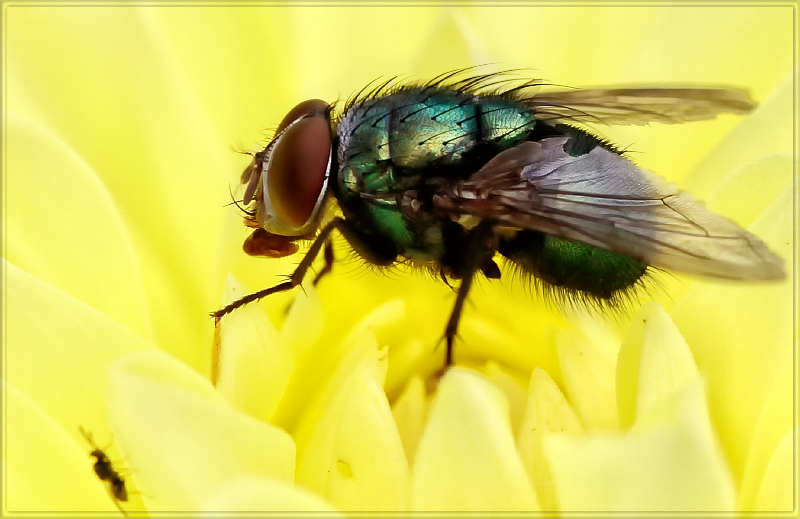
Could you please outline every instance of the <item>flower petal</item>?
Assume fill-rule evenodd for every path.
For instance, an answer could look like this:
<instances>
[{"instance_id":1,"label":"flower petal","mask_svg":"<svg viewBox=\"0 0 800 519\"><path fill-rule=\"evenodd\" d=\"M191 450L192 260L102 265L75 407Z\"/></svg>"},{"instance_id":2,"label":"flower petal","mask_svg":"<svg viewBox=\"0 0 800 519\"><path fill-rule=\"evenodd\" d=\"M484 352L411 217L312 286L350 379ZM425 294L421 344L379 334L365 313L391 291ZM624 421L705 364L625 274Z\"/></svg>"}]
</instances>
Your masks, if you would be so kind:
<instances>
[{"instance_id":1,"label":"flower petal","mask_svg":"<svg viewBox=\"0 0 800 519\"><path fill-rule=\"evenodd\" d=\"M435 77L444 70L452 70L477 64L484 64L496 62L495 58L490 54L481 41L480 33L466 14L464 9L459 7L441 8L438 16L429 16L435 22L426 33L425 49L435 48L439 51L434 53L424 51L417 54L417 62L412 71L418 77Z\"/></svg>"},{"instance_id":2,"label":"flower petal","mask_svg":"<svg viewBox=\"0 0 800 519\"><path fill-rule=\"evenodd\" d=\"M409 380L405 389L397 399L392 408L392 413L395 420L409 465L413 462L426 423L429 406L424 383L420 377L414 376Z\"/></svg>"},{"instance_id":3,"label":"flower petal","mask_svg":"<svg viewBox=\"0 0 800 519\"><path fill-rule=\"evenodd\" d=\"M539 507L535 493L516 450L508 414L508 404L502 392L474 371L453 367L443 377L433 401L427 426L419 445L414 463L411 504L412 510L439 511L537 511Z\"/></svg>"},{"instance_id":4,"label":"flower petal","mask_svg":"<svg viewBox=\"0 0 800 519\"><path fill-rule=\"evenodd\" d=\"M291 352L298 363L308 362L308 357L311 347L318 343L326 320L325 314L315 287L311 285L303 287L303 293L296 294L279 334L279 340Z\"/></svg>"},{"instance_id":5,"label":"flower petal","mask_svg":"<svg viewBox=\"0 0 800 519\"><path fill-rule=\"evenodd\" d=\"M662 307L656 303L649 303L641 308L632 321L631 327L624 341L618 357L616 386L621 428L627 429L636 421L664 401L669 399L688 382L693 380L699 375L691 353L685 341Z\"/></svg>"},{"instance_id":6,"label":"flower petal","mask_svg":"<svg viewBox=\"0 0 800 519\"><path fill-rule=\"evenodd\" d=\"M792 491L795 487L791 476L786 478L773 473L771 477L775 478L771 484L788 484L788 488L778 488L766 489L766 474L769 470L780 471L780 464L772 469L768 467L777 454L786 435L791 433L794 423L794 392L795 363L793 357L788 357L784 365L774 376L774 382L763 404L754 432L742 478L738 500L738 510L771 510L757 507L758 496L765 493L771 494L770 503L775 504L780 502L778 497Z\"/></svg>"},{"instance_id":7,"label":"flower petal","mask_svg":"<svg viewBox=\"0 0 800 519\"><path fill-rule=\"evenodd\" d=\"M793 491L796 487L794 477L794 463L796 459L794 448L794 439L798 429L794 429L785 435L771 458L762 482L755 504L755 509L761 511L772 511L791 512L795 510Z\"/></svg>"},{"instance_id":8,"label":"flower petal","mask_svg":"<svg viewBox=\"0 0 800 519\"><path fill-rule=\"evenodd\" d=\"M317 495L302 488L279 480L250 477L243 477L226 483L215 489L199 508L205 512L215 511L234 512L301 512L322 514L326 517L337 518L344 518L331 505L324 501Z\"/></svg>"},{"instance_id":9,"label":"flower petal","mask_svg":"<svg viewBox=\"0 0 800 519\"><path fill-rule=\"evenodd\" d=\"M15 386L52 418L79 439L79 424L101 437L107 436L106 400L108 369L113 360L131 352L154 347L148 342L103 314L74 299L0 258L0 265L5 274L5 285L7 306L3 324L5 335L5 376L7 381Z\"/></svg>"},{"instance_id":10,"label":"flower petal","mask_svg":"<svg viewBox=\"0 0 800 519\"><path fill-rule=\"evenodd\" d=\"M490 359L504 366L509 366L520 372L529 373L534 367L539 366L551 373L556 380L560 380L558 358L554 344L546 339L546 330L555 325L565 327L567 322L563 316L539 294L530 294L531 279L522 277L512 284L479 282L471 291L459 325L454 355L458 364L465 360L475 366L480 366ZM503 267L502 276L520 276L509 263L501 260Z\"/></svg>"},{"instance_id":11,"label":"flower petal","mask_svg":"<svg viewBox=\"0 0 800 519\"><path fill-rule=\"evenodd\" d=\"M297 482L323 495L340 509L369 511L388 510L402 510L407 508L409 479L407 463L400 436L383 389L385 374L386 350L378 350L373 339L371 350L350 372L341 385L331 386L336 392L317 423L312 437L300 454L298 465Z\"/></svg>"},{"instance_id":12,"label":"flower petal","mask_svg":"<svg viewBox=\"0 0 800 519\"><path fill-rule=\"evenodd\" d=\"M282 397L295 367L294 357L288 347L279 340L278 333L259 305L251 304L240 308L223 318L218 326L219 358L215 386L230 404L262 421L268 422ZM229 275L226 285L227 296L223 298L223 306L251 292Z\"/></svg>"},{"instance_id":13,"label":"flower petal","mask_svg":"<svg viewBox=\"0 0 800 519\"><path fill-rule=\"evenodd\" d=\"M295 470L295 448L291 437L282 430L259 421L229 406L209 382L183 364L160 351L136 353L117 361L112 368L109 414L116 438L142 491L149 511L196 511L216 487L247 474L293 482Z\"/></svg>"},{"instance_id":14,"label":"flower petal","mask_svg":"<svg viewBox=\"0 0 800 519\"><path fill-rule=\"evenodd\" d=\"M523 384L513 372L504 370L496 361L490 361L486 363L481 371L493 385L502 391L506 398L509 405L509 414L513 432L519 431L526 408L526 404L528 399L528 393Z\"/></svg>"},{"instance_id":15,"label":"flower petal","mask_svg":"<svg viewBox=\"0 0 800 519\"><path fill-rule=\"evenodd\" d=\"M13 30L9 30L9 104L13 112L45 128L63 140L98 177L110 195L97 203L104 209L110 199L123 217L133 244L156 341L203 372L208 369L209 351L195 347L209 334L204 315L215 306L226 269L218 260L218 242L222 229L223 205L230 201L223 172L237 170L242 159L226 147L232 137L221 135L207 116L207 106L199 101L152 15L159 6L95 6L89 7L26 5L12 6ZM108 221L67 229L64 236L74 244L51 258L56 264L61 256L96 252L102 258L122 258L123 271L114 272L115 263L104 264L93 271L79 266L63 271L64 276L73 275L73 280L88 280L82 291L102 291L102 284L127 290L113 295L118 300L104 303L103 312L111 303L124 312L134 312L143 291L134 275L131 281L113 279L131 272L129 260L106 249L125 244L122 237L86 234L94 230L114 230L118 215ZM74 188L85 185L73 159L66 163L64 171L48 157L44 168L64 176L56 187L78 175ZM79 195L67 209L77 213L76 224L93 214L107 216L106 210L91 211L94 201ZM49 148L37 150L31 157L41 157ZM67 212L52 219L72 220ZM69 188L54 194L73 194Z\"/></svg>"},{"instance_id":16,"label":"flower petal","mask_svg":"<svg viewBox=\"0 0 800 519\"><path fill-rule=\"evenodd\" d=\"M279 424L291 433L297 443L299 453L302 453L310 438L315 432L318 422L327 411L330 402L340 387L347 383L356 366L368 358L375 359L375 349L378 342L375 335L385 327L394 327L401 320L405 312L405 303L399 299L393 299L376 308L354 326L343 340L338 341L324 333L320 342L314 345L312 350L297 353L297 366L286 391L286 397L281 402L273 418L275 424ZM379 364L382 370L386 368L384 361Z\"/></svg>"},{"instance_id":17,"label":"flower petal","mask_svg":"<svg viewBox=\"0 0 800 519\"><path fill-rule=\"evenodd\" d=\"M725 176L742 168L751 162L772 154L793 152L793 144L794 85L795 77L793 72L780 83L778 88L770 94L752 114L747 117L716 146L712 153L708 154L687 179L682 187L701 199L707 199L722 183Z\"/></svg>"},{"instance_id":18,"label":"flower petal","mask_svg":"<svg viewBox=\"0 0 800 519\"><path fill-rule=\"evenodd\" d=\"M793 184L793 174L797 166L797 156L789 152L767 155L758 158L731 172L716 188L707 201L707 205L711 210L728 216L741 226L747 228L767 210L783 192Z\"/></svg>"},{"instance_id":19,"label":"flower petal","mask_svg":"<svg viewBox=\"0 0 800 519\"><path fill-rule=\"evenodd\" d=\"M390 346L386 388L387 394L394 396L399 394L408 379L416 373L433 373L441 368L444 356L444 349L440 343L452 303L452 292L442 283L435 282L406 265L399 265L390 269L391 275L373 271L361 265L352 266L343 261L336 265L334 272L346 272L341 275L333 275L321 283L320 292L327 316L326 333L333 341L352 333L353 324L368 319L374 319L375 308L393 309L390 318L383 318L372 325L379 342ZM347 301L347 305L341 304L343 296Z\"/></svg>"},{"instance_id":20,"label":"flower petal","mask_svg":"<svg viewBox=\"0 0 800 519\"><path fill-rule=\"evenodd\" d=\"M7 428L4 432L6 443L4 450L4 478L6 485L4 500L4 510L11 513L32 512L116 512L117 510L105 488L105 483L98 479L93 469L94 458L88 455L92 448L84 443L79 449L78 442L72 437L78 433L77 425L74 431L66 431L55 422L14 386L3 381L3 389Z\"/></svg>"},{"instance_id":21,"label":"flower petal","mask_svg":"<svg viewBox=\"0 0 800 519\"><path fill-rule=\"evenodd\" d=\"M790 260L793 256L793 190L789 186L749 229L760 237L780 256L786 259L787 279L778 283L728 284L718 281L699 281L673 309L670 315L691 348L698 367L707 379L709 404L717 430L737 478L741 478L765 399L772 386L775 374L792 355L794 340L793 265ZM751 326L742 323L758 323Z\"/></svg>"},{"instance_id":22,"label":"flower petal","mask_svg":"<svg viewBox=\"0 0 800 519\"><path fill-rule=\"evenodd\" d=\"M5 258L24 270L101 312L144 337L151 337L153 332L138 264L130 235L117 206L96 172L65 142L42 126L12 114L7 119L7 169L14 174L6 176L5 194L7 202L5 220L7 224L4 239L8 246Z\"/></svg>"},{"instance_id":23,"label":"flower petal","mask_svg":"<svg viewBox=\"0 0 800 519\"><path fill-rule=\"evenodd\" d=\"M581 435L583 429L577 416L558 387L544 370L536 367L531 376L528 392L528 401L518 438L518 448L527 472L537 491L543 511L559 511L560 507L549 461L545 455L543 441L549 433L563 433L569 435Z\"/></svg>"},{"instance_id":24,"label":"flower petal","mask_svg":"<svg viewBox=\"0 0 800 519\"><path fill-rule=\"evenodd\" d=\"M545 440L545 448L551 467L562 511L635 512L666 511L733 511L735 504L735 491L732 477L713 435L706 406L702 380L697 378L675 397L669 413L664 413L662 422L650 424L647 428L636 429L626 436L600 435L577 439L555 434Z\"/></svg>"},{"instance_id":25,"label":"flower petal","mask_svg":"<svg viewBox=\"0 0 800 519\"><path fill-rule=\"evenodd\" d=\"M567 395L571 404L587 429L615 429L618 421L615 393L614 363L607 353L595 346L593 342L575 332L555 328L551 333L552 340L555 342Z\"/></svg>"}]
</instances>

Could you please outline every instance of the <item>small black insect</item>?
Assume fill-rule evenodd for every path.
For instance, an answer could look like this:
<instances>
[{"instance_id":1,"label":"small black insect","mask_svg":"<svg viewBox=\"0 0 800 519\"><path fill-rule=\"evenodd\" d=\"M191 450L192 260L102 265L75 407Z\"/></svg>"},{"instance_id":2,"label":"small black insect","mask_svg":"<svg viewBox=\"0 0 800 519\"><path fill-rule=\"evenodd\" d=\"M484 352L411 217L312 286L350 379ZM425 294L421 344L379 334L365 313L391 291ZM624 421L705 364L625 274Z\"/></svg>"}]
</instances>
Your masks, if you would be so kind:
<instances>
[{"instance_id":1,"label":"small black insect","mask_svg":"<svg viewBox=\"0 0 800 519\"><path fill-rule=\"evenodd\" d=\"M128 492L124 478L118 472L109 458L105 453L105 449L101 449L94 441L90 433L79 427L79 431L84 437L93 449L90 453L96 460L93 467L98 478L105 483L113 502L122 513L127 516L126 511L121 507L119 503L128 501Z\"/></svg>"},{"instance_id":2,"label":"small black insect","mask_svg":"<svg viewBox=\"0 0 800 519\"><path fill-rule=\"evenodd\" d=\"M558 297L613 307L640 285L650 266L733 280L771 280L784 278L783 263L759 238L706 208L693 197L633 163L617 148L577 125L589 123L618 124L678 123L712 118L722 113L745 114L756 106L743 90L714 88L618 88L587 90L537 91L541 83L529 82L512 86L498 73L458 79L462 69L421 84L395 85L390 81L350 99L339 117L332 117L334 107L319 99L302 102L285 116L270 144L257 153L241 177L247 225L256 229L243 245L247 254L281 258L298 251L297 240L313 240L308 252L286 282L246 296L211 314L218 320L241 305L298 286L325 244L327 273L332 260L330 236L336 228L359 256L375 266L388 266L401 262L425 268L444 279L461 280L453 310L446 326L446 366L452 364L453 343L466 297L476 274L495 280L502 274L494 259L500 256ZM325 220L325 202L335 198L342 215Z\"/></svg>"}]
</instances>

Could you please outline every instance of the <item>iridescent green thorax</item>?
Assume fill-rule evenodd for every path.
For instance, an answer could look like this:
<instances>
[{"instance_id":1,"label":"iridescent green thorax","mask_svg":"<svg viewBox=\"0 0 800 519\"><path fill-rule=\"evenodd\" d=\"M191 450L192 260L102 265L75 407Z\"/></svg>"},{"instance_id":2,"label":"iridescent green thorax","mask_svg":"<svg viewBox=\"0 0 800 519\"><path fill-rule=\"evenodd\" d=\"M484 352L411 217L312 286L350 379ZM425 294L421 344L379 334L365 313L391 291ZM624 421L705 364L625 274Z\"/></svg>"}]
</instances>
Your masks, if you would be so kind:
<instances>
[{"instance_id":1,"label":"iridescent green thorax","mask_svg":"<svg viewBox=\"0 0 800 519\"><path fill-rule=\"evenodd\" d=\"M392 241L399 254L418 261L437 261L444 253L446 239L442 236L444 223L434 215L429 203L435 187L448 180L468 178L496 154L525 140L536 124L532 110L508 96L481 96L446 88L429 86L404 89L388 96L365 100L349 108L338 122L336 131L338 139L338 173L334 191L347 218L352 218L368 234L382 235Z\"/></svg>"}]
</instances>

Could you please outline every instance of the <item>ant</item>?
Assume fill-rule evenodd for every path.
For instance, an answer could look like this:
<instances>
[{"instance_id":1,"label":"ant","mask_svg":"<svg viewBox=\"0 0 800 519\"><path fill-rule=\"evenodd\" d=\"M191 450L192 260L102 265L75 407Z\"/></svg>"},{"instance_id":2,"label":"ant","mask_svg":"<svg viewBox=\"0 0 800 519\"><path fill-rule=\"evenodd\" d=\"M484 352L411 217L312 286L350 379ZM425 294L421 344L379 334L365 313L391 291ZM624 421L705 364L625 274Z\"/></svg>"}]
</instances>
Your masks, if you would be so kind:
<instances>
[{"instance_id":1,"label":"ant","mask_svg":"<svg viewBox=\"0 0 800 519\"><path fill-rule=\"evenodd\" d=\"M126 516L128 515L119 503L128 501L128 491L124 480L114 467L111 461L104 451L93 440L92 436L81 427L78 428L81 433L93 449L90 454L96 459L93 467L98 478L102 481L107 482L107 489L114 503L121 512Z\"/></svg>"}]
</instances>

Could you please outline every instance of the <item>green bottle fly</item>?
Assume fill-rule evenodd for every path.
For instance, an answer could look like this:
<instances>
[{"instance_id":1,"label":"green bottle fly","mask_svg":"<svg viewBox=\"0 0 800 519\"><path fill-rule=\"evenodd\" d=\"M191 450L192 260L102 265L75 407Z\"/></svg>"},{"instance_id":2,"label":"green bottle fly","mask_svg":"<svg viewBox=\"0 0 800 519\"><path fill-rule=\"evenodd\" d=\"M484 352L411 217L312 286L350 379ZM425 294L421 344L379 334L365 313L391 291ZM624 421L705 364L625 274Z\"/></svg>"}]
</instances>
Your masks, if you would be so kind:
<instances>
[{"instance_id":1,"label":"green bottle fly","mask_svg":"<svg viewBox=\"0 0 800 519\"><path fill-rule=\"evenodd\" d=\"M319 100L304 101L287 114L270 144L257 154L242 176L248 225L256 229L244 245L249 254L281 257L297 251L297 240L313 240L311 247L288 281L242 298L213 314L217 319L244 304L298 285L325 245L327 273L332 264L331 232L337 228L357 253L370 263L383 266L405 261L461 282L445 334L447 345L445 364L450 365L459 318L475 274L498 279L502 274L495 257L502 256L561 298L614 305L640 283L651 266L713 277L744 280L781 279L784 275L782 261L754 236L648 171L638 167L613 146L579 127L586 123L628 124L673 123L712 118L721 113L748 113L755 104L740 90L696 88L656 88L577 90L530 93L539 85L532 82L497 90L488 89L500 80L498 73L460 79L461 70L420 85L394 86L390 81L349 100L337 118L333 106ZM329 192L343 213L320 228Z\"/></svg>"}]
</instances>

